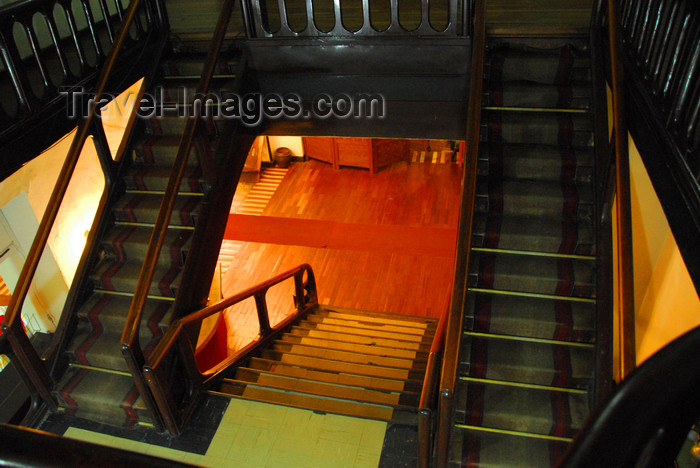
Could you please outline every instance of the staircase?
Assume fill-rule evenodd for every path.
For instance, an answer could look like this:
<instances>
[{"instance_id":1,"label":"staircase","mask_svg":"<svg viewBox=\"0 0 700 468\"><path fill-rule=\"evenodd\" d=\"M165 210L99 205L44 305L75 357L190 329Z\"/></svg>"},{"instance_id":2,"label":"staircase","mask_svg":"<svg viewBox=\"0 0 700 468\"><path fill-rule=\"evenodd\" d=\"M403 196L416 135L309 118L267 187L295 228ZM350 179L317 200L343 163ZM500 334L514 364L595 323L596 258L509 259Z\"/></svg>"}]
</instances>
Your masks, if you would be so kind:
<instances>
[{"instance_id":1,"label":"staircase","mask_svg":"<svg viewBox=\"0 0 700 468\"><path fill-rule=\"evenodd\" d=\"M482 126L469 278L455 402L456 413L449 458L450 465L492 467L538 467L555 465L589 414L595 371L596 256L594 219L592 90L590 63L585 42L570 43L554 48L536 48L513 42L493 41L488 45L482 111Z\"/></svg>"},{"instance_id":2,"label":"staircase","mask_svg":"<svg viewBox=\"0 0 700 468\"><path fill-rule=\"evenodd\" d=\"M86 293L77 308L77 323L64 353L68 366L59 381L56 392L60 409L71 415L120 427L154 423L146 409L122 354L120 341L143 261L173 165L186 119L177 115L184 108L180 97L184 88L192 95L200 75L204 58L203 53L181 52L173 55L162 65L162 77L151 91L153 95L165 98L159 103L166 109L165 115L147 120L140 133L135 136L127 167L113 189L107 209L109 218L98 239L99 250L90 263L87 284L79 285ZM216 141L216 127L210 120L206 129L195 141L188 162L187 172L183 179L144 309L140 332L140 343L146 360L174 317L174 306L198 219L203 213L203 204L211 195L199 158L212 154ZM223 86L232 82L237 57L220 59L219 74L214 77L214 86ZM218 241L212 240L211 248L218 251Z\"/></svg>"},{"instance_id":3,"label":"staircase","mask_svg":"<svg viewBox=\"0 0 700 468\"><path fill-rule=\"evenodd\" d=\"M318 307L278 339L238 368L233 377L222 381L219 388L213 392L231 397L290 406L318 411L415 425L427 358L437 324L437 319L388 313L360 311L327 306Z\"/></svg>"}]
</instances>

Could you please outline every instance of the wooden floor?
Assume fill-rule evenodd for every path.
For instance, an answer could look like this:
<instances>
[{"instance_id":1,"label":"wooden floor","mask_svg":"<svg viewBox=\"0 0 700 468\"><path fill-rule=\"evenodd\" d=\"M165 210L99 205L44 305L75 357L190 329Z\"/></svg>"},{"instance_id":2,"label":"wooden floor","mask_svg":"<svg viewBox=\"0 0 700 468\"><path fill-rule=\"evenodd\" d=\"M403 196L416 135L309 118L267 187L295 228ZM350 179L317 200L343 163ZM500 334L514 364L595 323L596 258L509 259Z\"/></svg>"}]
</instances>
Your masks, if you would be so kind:
<instances>
[{"instance_id":1,"label":"wooden floor","mask_svg":"<svg viewBox=\"0 0 700 468\"><path fill-rule=\"evenodd\" d=\"M437 317L448 307L455 254L430 256L430 242L438 242L427 235L422 240L426 245L425 253L406 254L376 247L377 242L352 242L350 247L336 249L293 245L244 243L227 269L222 282L223 295L227 296L252 286L301 263L309 263L316 274L320 303L342 307ZM295 163L263 212L263 216L362 224L405 227L417 235L433 232L435 228L453 229L456 237L461 174L461 167L451 163L398 163L371 175L368 170L347 168L333 170L329 164L311 160L304 163ZM269 292L272 321L276 322L291 303L291 283ZM230 313L231 325L239 331L235 340L238 344L257 333L256 327L243 331L238 315L253 318L252 302Z\"/></svg>"}]
</instances>

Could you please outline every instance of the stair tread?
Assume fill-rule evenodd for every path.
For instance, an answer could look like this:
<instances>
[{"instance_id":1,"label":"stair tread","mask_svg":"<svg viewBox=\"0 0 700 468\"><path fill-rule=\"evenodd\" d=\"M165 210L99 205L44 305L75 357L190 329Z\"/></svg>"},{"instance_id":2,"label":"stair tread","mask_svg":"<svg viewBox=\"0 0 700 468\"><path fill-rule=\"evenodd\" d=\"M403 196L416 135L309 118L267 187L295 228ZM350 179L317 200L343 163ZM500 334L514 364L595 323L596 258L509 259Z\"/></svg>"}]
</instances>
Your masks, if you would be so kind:
<instances>
[{"instance_id":1,"label":"stair tread","mask_svg":"<svg viewBox=\"0 0 700 468\"><path fill-rule=\"evenodd\" d=\"M146 254L153 231L151 227L139 226L121 226L115 225L108 231L101 241L105 253L116 260L123 261L130 259L142 261ZM185 230L168 230L165 235L162 252L158 259L160 264L184 263L184 254L190 247L192 232Z\"/></svg>"},{"instance_id":2,"label":"stair tread","mask_svg":"<svg viewBox=\"0 0 700 468\"><path fill-rule=\"evenodd\" d=\"M358 317L370 321L422 328L438 323L438 319L433 317L421 316L369 310L363 310L335 307L325 305L321 305L316 313L318 315L326 314L341 317Z\"/></svg>"},{"instance_id":3,"label":"stair tread","mask_svg":"<svg viewBox=\"0 0 700 468\"><path fill-rule=\"evenodd\" d=\"M246 399L302 408L317 411L374 419L407 423L415 423L417 419L415 413L397 410L389 406L378 405L348 401L324 397L314 396L279 390L259 388L248 386L239 386L235 395L230 393L226 394Z\"/></svg>"},{"instance_id":4,"label":"stair tread","mask_svg":"<svg viewBox=\"0 0 700 468\"><path fill-rule=\"evenodd\" d=\"M129 171L124 178L127 190L151 191L159 193L166 191L173 170L172 166L150 165L135 166L131 167ZM197 193L203 193L202 187L205 181L203 175L199 166L191 166L184 174L179 188L180 192Z\"/></svg>"},{"instance_id":5,"label":"stair tread","mask_svg":"<svg viewBox=\"0 0 700 468\"><path fill-rule=\"evenodd\" d=\"M375 365L402 369L419 370L425 367L425 362L420 362L409 359L405 359L371 354L360 354L355 352L310 346L299 344L288 344L275 342L272 347L273 350L300 355L315 357L370 366Z\"/></svg>"},{"instance_id":6,"label":"stair tread","mask_svg":"<svg viewBox=\"0 0 700 468\"><path fill-rule=\"evenodd\" d=\"M387 391L416 393L421 391L421 383L416 381L415 382L398 379L391 379L382 377L361 375L338 371L307 368L305 367L253 357L246 366L252 369L257 369L268 372L273 372L279 375L286 375L290 377L296 377L325 382L332 383L378 389Z\"/></svg>"},{"instance_id":7,"label":"stair tread","mask_svg":"<svg viewBox=\"0 0 700 468\"><path fill-rule=\"evenodd\" d=\"M138 283L140 273L142 266L142 262L137 260L120 262L109 259L104 259L95 269L90 275L93 282L101 288L110 291L118 291L132 293L134 292ZM178 265L169 265L158 264L154 270L153 279L149 291L149 295L169 297L174 297L176 288L179 284L181 275L181 267Z\"/></svg>"},{"instance_id":8,"label":"stair tread","mask_svg":"<svg viewBox=\"0 0 700 468\"><path fill-rule=\"evenodd\" d=\"M408 336L421 337L430 335L430 331L421 328L407 327L391 324L384 324L360 319L335 317L336 316L326 317L315 315L308 316L306 321L313 322L318 322L329 325L337 325L350 327L367 330L366 335L373 336L375 332L390 332Z\"/></svg>"},{"instance_id":9,"label":"stair tread","mask_svg":"<svg viewBox=\"0 0 700 468\"><path fill-rule=\"evenodd\" d=\"M579 218L567 221L564 217L532 216L513 214L487 213L481 212L475 214L474 225L472 235L472 246L498 249L558 254L589 255L595 253L595 245L594 228L590 218Z\"/></svg>"},{"instance_id":10,"label":"stair tread","mask_svg":"<svg viewBox=\"0 0 700 468\"><path fill-rule=\"evenodd\" d=\"M515 382L555 387L584 389L590 385L593 377L596 355L593 347L589 347L544 343L504 337L464 335L462 358L468 365L469 374L483 378L508 382Z\"/></svg>"},{"instance_id":11,"label":"stair tread","mask_svg":"<svg viewBox=\"0 0 700 468\"><path fill-rule=\"evenodd\" d=\"M592 147L594 142L592 117L588 114L556 112L517 111L484 109L482 123L486 128L482 133L484 139L491 142L508 143L525 143L555 145L569 145L577 147Z\"/></svg>"},{"instance_id":12,"label":"stair tread","mask_svg":"<svg viewBox=\"0 0 700 468\"><path fill-rule=\"evenodd\" d=\"M354 352L360 354L365 354L422 361L427 361L427 353L419 353L415 351L381 346L370 344L355 343L308 337L300 337L286 334L277 342L288 344L298 344L335 350Z\"/></svg>"},{"instance_id":13,"label":"stair tread","mask_svg":"<svg viewBox=\"0 0 700 468\"><path fill-rule=\"evenodd\" d=\"M578 342L594 343L595 334L595 304L536 298L486 295L470 293L467 299L467 309L464 329L478 332L503 334L545 339L557 339Z\"/></svg>"},{"instance_id":14,"label":"stair tread","mask_svg":"<svg viewBox=\"0 0 700 468\"><path fill-rule=\"evenodd\" d=\"M513 80L500 83L499 89L492 89L488 87L488 80L486 84L484 104L490 106L528 108L584 109L589 109L591 92L590 83L582 82L569 83L562 85L550 83L542 83L525 80Z\"/></svg>"},{"instance_id":15,"label":"stair tread","mask_svg":"<svg viewBox=\"0 0 700 468\"><path fill-rule=\"evenodd\" d=\"M476 429L458 429L453 434L453 441L451 445L450 462L462 466L468 466L478 468L523 468L556 466L560 458L569 446L569 442L514 434L489 432Z\"/></svg>"},{"instance_id":16,"label":"stair tread","mask_svg":"<svg viewBox=\"0 0 700 468\"><path fill-rule=\"evenodd\" d=\"M422 380L424 372L405 368L387 367L376 365L369 365L358 363L332 360L311 356L299 355L268 350L264 350L261 354L262 358L275 361L279 361L284 364L301 366L313 369L348 373L374 377L382 377L391 379L410 380Z\"/></svg>"},{"instance_id":17,"label":"stair tread","mask_svg":"<svg viewBox=\"0 0 700 468\"><path fill-rule=\"evenodd\" d=\"M297 327L305 329L313 329L333 332L346 333L349 335L357 335L381 338L394 339L416 343L432 343L432 337L413 334L407 334L399 332L394 332L378 330L365 327L366 328L357 327L344 324L336 324L321 322L314 322L309 318L298 323ZM370 336L367 330L372 330Z\"/></svg>"},{"instance_id":18,"label":"stair tread","mask_svg":"<svg viewBox=\"0 0 700 468\"><path fill-rule=\"evenodd\" d=\"M387 347L404 350L419 352L429 352L430 344L411 341L403 341L395 339L382 338L374 336L372 337L360 334L352 334L334 331L326 331L315 329L307 329L295 326L288 332L288 336L306 337L332 340L342 342L362 344Z\"/></svg>"},{"instance_id":19,"label":"stair tread","mask_svg":"<svg viewBox=\"0 0 700 468\"><path fill-rule=\"evenodd\" d=\"M79 309L77 315L88 322L94 322L107 333L121 334L132 302L132 297L126 296L109 295L94 293ZM146 333L152 334L152 330L164 329L172 320L173 309L171 301L149 300L145 302L142 314L143 318L141 334L147 337Z\"/></svg>"},{"instance_id":20,"label":"stair tread","mask_svg":"<svg viewBox=\"0 0 700 468\"><path fill-rule=\"evenodd\" d=\"M526 255L511 255L503 253L474 252L472 263L469 273L469 286L478 288L580 298L594 298L596 285L595 280L596 262L591 260L546 257Z\"/></svg>"},{"instance_id":21,"label":"stair tread","mask_svg":"<svg viewBox=\"0 0 700 468\"><path fill-rule=\"evenodd\" d=\"M133 377L104 372L97 369L69 368L64 374L57 387L57 394L60 404L65 407L66 413L99 422L119 427L134 425L139 420L150 421L134 384Z\"/></svg>"},{"instance_id":22,"label":"stair tread","mask_svg":"<svg viewBox=\"0 0 700 468\"><path fill-rule=\"evenodd\" d=\"M494 429L571 438L582 428L589 413L587 394L480 383L471 382L463 386L467 389L461 395L457 404L458 422L468 425ZM556 415L560 420L554 420L552 415Z\"/></svg>"},{"instance_id":23,"label":"stair tread","mask_svg":"<svg viewBox=\"0 0 700 468\"><path fill-rule=\"evenodd\" d=\"M116 220L120 222L152 224L156 221L162 200L162 196L158 194L139 194L127 194L119 199L115 204L113 211ZM173 211L169 221L169 225L175 227L194 227L194 219L198 214L201 197L193 196L177 196Z\"/></svg>"},{"instance_id":24,"label":"stair tread","mask_svg":"<svg viewBox=\"0 0 700 468\"><path fill-rule=\"evenodd\" d=\"M222 390L231 382L248 383L260 386L320 396L325 396L354 401L362 401L375 404L387 405L395 407L417 408L419 395L415 394L403 394L399 392L392 392L373 389L299 378L258 371L240 367L233 378L222 381Z\"/></svg>"}]
</instances>

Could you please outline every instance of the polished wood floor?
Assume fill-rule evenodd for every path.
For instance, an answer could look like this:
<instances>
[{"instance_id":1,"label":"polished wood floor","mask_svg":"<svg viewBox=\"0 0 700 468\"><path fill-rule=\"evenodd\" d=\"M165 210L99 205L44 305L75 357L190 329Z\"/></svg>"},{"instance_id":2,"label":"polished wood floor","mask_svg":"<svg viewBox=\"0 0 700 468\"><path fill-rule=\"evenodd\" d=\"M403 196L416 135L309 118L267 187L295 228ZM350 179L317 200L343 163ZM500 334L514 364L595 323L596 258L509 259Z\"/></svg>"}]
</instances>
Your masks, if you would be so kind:
<instances>
[{"instance_id":1,"label":"polished wood floor","mask_svg":"<svg viewBox=\"0 0 700 468\"><path fill-rule=\"evenodd\" d=\"M431 254L431 243L440 242L445 238L431 239L431 231L451 229L456 234L462 168L453 163L398 163L371 175L368 170L347 168L333 170L330 164L310 160L304 163L295 163L263 212L262 216L341 223L351 226L374 225L401 227L419 237L425 248L423 252L404 253L385 247L378 248L382 243L370 238L366 243L356 240L341 248L330 248L246 242L235 255L223 278L222 287L224 296L231 295L302 263L308 263L314 268L321 303L342 307L437 317L448 307L454 264L454 253ZM272 321L276 322L291 303L291 284L284 284L269 293ZM254 321L251 301L230 314L235 322L245 315ZM244 332L238 323L237 343L258 332L254 327Z\"/></svg>"}]
</instances>

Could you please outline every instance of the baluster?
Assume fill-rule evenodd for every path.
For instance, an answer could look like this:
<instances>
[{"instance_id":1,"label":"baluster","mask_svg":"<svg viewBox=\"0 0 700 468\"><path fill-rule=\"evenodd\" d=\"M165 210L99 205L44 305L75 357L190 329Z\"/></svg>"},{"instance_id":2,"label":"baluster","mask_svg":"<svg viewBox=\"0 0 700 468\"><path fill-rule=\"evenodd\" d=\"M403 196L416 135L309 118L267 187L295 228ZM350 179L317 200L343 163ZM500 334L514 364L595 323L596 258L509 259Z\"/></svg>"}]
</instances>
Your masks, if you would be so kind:
<instances>
[{"instance_id":1,"label":"baluster","mask_svg":"<svg viewBox=\"0 0 700 468\"><path fill-rule=\"evenodd\" d=\"M280 21L280 28L277 32L277 36L297 36L296 31L292 30L289 24L289 20L287 15L286 4L286 0L278 0L278 5Z\"/></svg>"},{"instance_id":2,"label":"baluster","mask_svg":"<svg viewBox=\"0 0 700 468\"><path fill-rule=\"evenodd\" d=\"M304 35L309 36L315 36L321 34L321 32L318 28L315 21L315 16L314 9L313 0L305 0L305 8L307 20L307 24L304 31Z\"/></svg>"},{"instance_id":3,"label":"baluster","mask_svg":"<svg viewBox=\"0 0 700 468\"><path fill-rule=\"evenodd\" d=\"M263 338L267 336L271 328L269 322L269 318L267 305L265 297L267 289L263 291L256 293L254 296L259 323L260 331L260 336Z\"/></svg>"},{"instance_id":4,"label":"baluster","mask_svg":"<svg viewBox=\"0 0 700 468\"><path fill-rule=\"evenodd\" d=\"M253 25L255 29L255 37L272 37L272 31L270 30L269 17L266 12L266 10L262 3L263 0L250 0L252 3L251 10L252 8ZM267 25L267 30L263 25L263 20Z\"/></svg>"},{"instance_id":5,"label":"baluster","mask_svg":"<svg viewBox=\"0 0 700 468\"><path fill-rule=\"evenodd\" d=\"M81 42L79 39L79 30L72 10L69 6L64 8L70 31L73 40L76 47L76 51L80 65L80 69L79 73L81 76L85 75L89 67L85 53Z\"/></svg>"},{"instance_id":6,"label":"baluster","mask_svg":"<svg viewBox=\"0 0 700 468\"><path fill-rule=\"evenodd\" d=\"M31 27L26 24L21 23L29 41L33 56L36 61L43 84L43 95L35 97L42 99L46 97L51 88L51 84L47 69L43 59L41 56L41 49L38 40L34 31ZM28 21L31 23L31 19Z\"/></svg>"},{"instance_id":7,"label":"baluster","mask_svg":"<svg viewBox=\"0 0 700 468\"><path fill-rule=\"evenodd\" d=\"M649 25L652 21L653 0L648 0L641 17L641 20L638 26L634 52L635 54L635 62L639 68L641 61L643 46L649 34L650 27Z\"/></svg>"},{"instance_id":8,"label":"baluster","mask_svg":"<svg viewBox=\"0 0 700 468\"><path fill-rule=\"evenodd\" d=\"M682 134L685 129L685 117L688 107L691 103L690 99L694 92L700 85L700 43L696 39L696 44L689 43L686 48L690 49L684 60L684 66L678 68L682 70L678 75L680 84L678 91L672 94L675 98L672 105L667 125L674 134ZM690 38L698 38L697 34L691 34Z\"/></svg>"},{"instance_id":9,"label":"baluster","mask_svg":"<svg viewBox=\"0 0 700 468\"><path fill-rule=\"evenodd\" d=\"M636 35L640 20L640 16L642 11L642 4L641 0L637 2L632 2L630 16L628 25L625 28L626 36L627 40L626 43L630 44L634 44L636 39L637 35Z\"/></svg>"},{"instance_id":10,"label":"baluster","mask_svg":"<svg viewBox=\"0 0 700 468\"><path fill-rule=\"evenodd\" d=\"M658 96L664 83L663 69L668 50L671 39L671 31L676 21L679 14L679 2L672 1L664 13L661 24L661 29L663 33L653 55L650 74L653 80L651 88L653 96Z\"/></svg>"},{"instance_id":11,"label":"baluster","mask_svg":"<svg viewBox=\"0 0 700 468\"><path fill-rule=\"evenodd\" d=\"M390 23L385 32L407 32L400 23L399 18L398 0L390 0Z\"/></svg>"},{"instance_id":12,"label":"baluster","mask_svg":"<svg viewBox=\"0 0 700 468\"><path fill-rule=\"evenodd\" d=\"M50 14L45 16L51 37L53 45L56 51L63 74L61 83L65 83L67 79L71 76L71 73L66 54L62 44L60 34L54 18L52 14Z\"/></svg>"},{"instance_id":13,"label":"baluster","mask_svg":"<svg viewBox=\"0 0 700 468\"><path fill-rule=\"evenodd\" d=\"M86 17L88 28L90 32L92 38L92 42L97 56L97 67L99 68L102 61L105 55L99 42L99 38L91 7L88 0L82 0L81 4L83 8L83 11Z\"/></svg>"},{"instance_id":14,"label":"baluster","mask_svg":"<svg viewBox=\"0 0 700 468\"><path fill-rule=\"evenodd\" d=\"M415 31L416 33L425 35L434 34L436 31L432 26L430 22L430 5L429 0L421 0L420 4L421 10L421 19L419 24Z\"/></svg>"},{"instance_id":15,"label":"baluster","mask_svg":"<svg viewBox=\"0 0 700 468\"><path fill-rule=\"evenodd\" d=\"M110 44L114 43L116 35L113 25L111 21L111 15L108 7L105 0L98 0L99 4L103 17L109 38Z\"/></svg>"},{"instance_id":16,"label":"baluster","mask_svg":"<svg viewBox=\"0 0 700 468\"><path fill-rule=\"evenodd\" d=\"M30 91L31 87L27 77L27 72L14 39L13 30L14 23L7 23L0 33L0 54L2 54L2 59L15 91L18 102L18 115L22 115L25 112L33 112L36 106L36 99ZM9 42L7 38L13 39Z\"/></svg>"},{"instance_id":17,"label":"baluster","mask_svg":"<svg viewBox=\"0 0 700 468\"><path fill-rule=\"evenodd\" d=\"M334 18L334 26L331 31L331 34L338 36L343 36L352 35L352 32L345 28L342 19L341 3L339 2L342 0L333 0Z\"/></svg>"},{"instance_id":18,"label":"baluster","mask_svg":"<svg viewBox=\"0 0 700 468\"><path fill-rule=\"evenodd\" d=\"M447 34L456 36L459 35L458 30L458 4L457 0L448 0L448 22L447 26L444 31Z\"/></svg>"},{"instance_id":19,"label":"baluster","mask_svg":"<svg viewBox=\"0 0 700 468\"><path fill-rule=\"evenodd\" d=\"M357 34L366 35L372 35L378 32L373 26L371 22L370 4L369 0L362 0L362 6L363 24Z\"/></svg>"},{"instance_id":20,"label":"baluster","mask_svg":"<svg viewBox=\"0 0 700 468\"><path fill-rule=\"evenodd\" d=\"M686 143L686 148L691 151L690 157L692 158L690 164L695 166L695 176L700 178L700 172L697 170L700 169L700 110L700 79L696 82L694 94L690 100L691 105L688 112L685 120L686 126L686 133L684 136Z\"/></svg>"},{"instance_id":21,"label":"baluster","mask_svg":"<svg viewBox=\"0 0 700 468\"><path fill-rule=\"evenodd\" d=\"M650 66L651 54L658 37L662 15L664 0L653 0L652 3L655 3L654 7L651 12L648 26L648 30L639 52L639 63L646 81L650 76Z\"/></svg>"},{"instance_id":22,"label":"baluster","mask_svg":"<svg viewBox=\"0 0 700 468\"><path fill-rule=\"evenodd\" d=\"M688 38L692 18L690 12L686 11L682 16L682 22L681 22L675 43L671 43L672 54L668 66L666 73L666 81L663 86L662 91L660 96L662 101L662 109L665 113L670 110L670 101L673 97L675 92L678 88L683 77L681 76L682 60L685 54L683 48Z\"/></svg>"}]
</instances>

